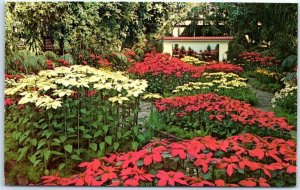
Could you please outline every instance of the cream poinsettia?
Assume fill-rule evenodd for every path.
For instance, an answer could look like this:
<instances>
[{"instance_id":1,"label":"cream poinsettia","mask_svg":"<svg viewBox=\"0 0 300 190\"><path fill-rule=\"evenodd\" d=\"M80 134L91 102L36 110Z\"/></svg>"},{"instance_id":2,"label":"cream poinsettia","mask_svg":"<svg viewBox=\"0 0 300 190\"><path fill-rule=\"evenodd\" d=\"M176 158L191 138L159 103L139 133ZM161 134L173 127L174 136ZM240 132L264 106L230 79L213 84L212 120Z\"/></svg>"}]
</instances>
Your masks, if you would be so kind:
<instances>
[{"instance_id":1,"label":"cream poinsettia","mask_svg":"<svg viewBox=\"0 0 300 190\"><path fill-rule=\"evenodd\" d=\"M121 104L125 101L129 101L132 98L138 97L145 92L147 85L147 81L143 80L133 80L126 76L125 76L123 72L113 72L105 70L93 68L94 67L79 65L75 65L68 67L57 67L53 70L40 71L37 75L26 76L18 81L7 81L5 92L6 95L12 95L21 96L19 104L33 103L38 107L44 107L47 109L56 109L62 106L63 101L59 98L70 96L79 89L97 90L103 92L107 95L112 94L113 97L109 98L109 101ZM117 92L123 95L114 96L112 92Z\"/></svg>"}]
</instances>

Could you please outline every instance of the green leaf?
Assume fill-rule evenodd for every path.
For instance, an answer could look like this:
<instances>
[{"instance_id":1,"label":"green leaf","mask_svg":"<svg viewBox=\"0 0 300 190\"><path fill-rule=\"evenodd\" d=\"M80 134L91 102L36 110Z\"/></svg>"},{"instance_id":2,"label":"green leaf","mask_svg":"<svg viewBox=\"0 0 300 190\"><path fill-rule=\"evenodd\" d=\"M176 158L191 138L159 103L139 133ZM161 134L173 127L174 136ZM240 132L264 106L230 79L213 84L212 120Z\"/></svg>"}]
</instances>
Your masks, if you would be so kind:
<instances>
[{"instance_id":1,"label":"green leaf","mask_svg":"<svg viewBox=\"0 0 300 190\"><path fill-rule=\"evenodd\" d=\"M95 138L101 135L102 133L103 132L99 130L94 133L94 138Z\"/></svg>"},{"instance_id":2,"label":"green leaf","mask_svg":"<svg viewBox=\"0 0 300 190\"><path fill-rule=\"evenodd\" d=\"M67 131L73 133L76 131L72 128L67 128Z\"/></svg>"},{"instance_id":3,"label":"green leaf","mask_svg":"<svg viewBox=\"0 0 300 190\"><path fill-rule=\"evenodd\" d=\"M138 133L139 127L137 126L135 126L131 129L133 129L135 135L139 134Z\"/></svg>"},{"instance_id":4,"label":"green leaf","mask_svg":"<svg viewBox=\"0 0 300 190\"><path fill-rule=\"evenodd\" d=\"M33 155L29 157L30 162L33 164L35 163L36 159L36 155Z\"/></svg>"},{"instance_id":5,"label":"green leaf","mask_svg":"<svg viewBox=\"0 0 300 190\"><path fill-rule=\"evenodd\" d=\"M74 154L70 157L74 160L81 160L81 159L78 155Z\"/></svg>"},{"instance_id":6,"label":"green leaf","mask_svg":"<svg viewBox=\"0 0 300 190\"><path fill-rule=\"evenodd\" d=\"M63 136L59 136L60 141L63 143L64 143L67 138L66 136L62 135Z\"/></svg>"},{"instance_id":7,"label":"green leaf","mask_svg":"<svg viewBox=\"0 0 300 190\"><path fill-rule=\"evenodd\" d=\"M137 162L137 166L143 166L144 162L143 160L138 160Z\"/></svg>"},{"instance_id":8,"label":"green leaf","mask_svg":"<svg viewBox=\"0 0 300 190\"><path fill-rule=\"evenodd\" d=\"M97 144L95 143L91 143L90 145L89 143L89 149L90 147L93 151L97 151Z\"/></svg>"},{"instance_id":9,"label":"green leaf","mask_svg":"<svg viewBox=\"0 0 300 190\"><path fill-rule=\"evenodd\" d=\"M87 112L85 108L83 108L79 110L81 111L79 112L86 114L86 112Z\"/></svg>"},{"instance_id":10,"label":"green leaf","mask_svg":"<svg viewBox=\"0 0 300 190\"><path fill-rule=\"evenodd\" d=\"M31 143L35 148L37 145L37 139L32 139L31 142Z\"/></svg>"},{"instance_id":11,"label":"green leaf","mask_svg":"<svg viewBox=\"0 0 300 190\"><path fill-rule=\"evenodd\" d=\"M123 134L123 138L124 138L130 135L131 133L131 131L127 131Z\"/></svg>"},{"instance_id":12,"label":"green leaf","mask_svg":"<svg viewBox=\"0 0 300 190\"><path fill-rule=\"evenodd\" d=\"M117 134L117 138L120 139L121 139L122 135L121 132L118 131Z\"/></svg>"},{"instance_id":13,"label":"green leaf","mask_svg":"<svg viewBox=\"0 0 300 190\"><path fill-rule=\"evenodd\" d=\"M101 151L103 151L104 153L105 147L105 142L101 142L99 146Z\"/></svg>"},{"instance_id":14,"label":"green leaf","mask_svg":"<svg viewBox=\"0 0 300 190\"><path fill-rule=\"evenodd\" d=\"M119 146L119 143L115 142L113 146L114 150L117 150Z\"/></svg>"},{"instance_id":15,"label":"green leaf","mask_svg":"<svg viewBox=\"0 0 300 190\"><path fill-rule=\"evenodd\" d=\"M106 136L105 138L105 142L110 145L112 144L112 137L110 136Z\"/></svg>"},{"instance_id":16,"label":"green leaf","mask_svg":"<svg viewBox=\"0 0 300 190\"><path fill-rule=\"evenodd\" d=\"M131 145L131 146L133 150L137 150L138 144L138 143L139 142L133 141Z\"/></svg>"},{"instance_id":17,"label":"green leaf","mask_svg":"<svg viewBox=\"0 0 300 190\"><path fill-rule=\"evenodd\" d=\"M49 150L45 150L43 153L45 159L47 162L51 153L51 151Z\"/></svg>"},{"instance_id":18,"label":"green leaf","mask_svg":"<svg viewBox=\"0 0 300 190\"><path fill-rule=\"evenodd\" d=\"M58 170L62 170L66 165L65 163L61 163L58 168Z\"/></svg>"},{"instance_id":19,"label":"green leaf","mask_svg":"<svg viewBox=\"0 0 300 190\"><path fill-rule=\"evenodd\" d=\"M46 140L45 139L41 139L38 144L37 149L38 150L44 145L46 144Z\"/></svg>"},{"instance_id":20,"label":"green leaf","mask_svg":"<svg viewBox=\"0 0 300 190\"><path fill-rule=\"evenodd\" d=\"M69 144L64 146L64 150L65 150L70 153L72 153L72 149L73 149L72 145Z\"/></svg>"},{"instance_id":21,"label":"green leaf","mask_svg":"<svg viewBox=\"0 0 300 190\"><path fill-rule=\"evenodd\" d=\"M109 128L108 129L108 125L103 125L103 129L105 132L106 133L107 133Z\"/></svg>"},{"instance_id":22,"label":"green leaf","mask_svg":"<svg viewBox=\"0 0 300 190\"><path fill-rule=\"evenodd\" d=\"M145 137L141 134L140 134L137 136L138 138L139 139L142 141L145 141Z\"/></svg>"},{"instance_id":23,"label":"green leaf","mask_svg":"<svg viewBox=\"0 0 300 190\"><path fill-rule=\"evenodd\" d=\"M58 139L56 138L55 138L54 137L53 141L59 144L62 142Z\"/></svg>"},{"instance_id":24,"label":"green leaf","mask_svg":"<svg viewBox=\"0 0 300 190\"><path fill-rule=\"evenodd\" d=\"M52 149L51 154L61 156L65 154L62 153L57 151L53 151Z\"/></svg>"},{"instance_id":25,"label":"green leaf","mask_svg":"<svg viewBox=\"0 0 300 190\"><path fill-rule=\"evenodd\" d=\"M43 160L39 159L35 161L33 166L36 166Z\"/></svg>"},{"instance_id":26,"label":"green leaf","mask_svg":"<svg viewBox=\"0 0 300 190\"><path fill-rule=\"evenodd\" d=\"M81 137L88 139L93 138L91 135L87 134L83 134L83 136Z\"/></svg>"}]
</instances>

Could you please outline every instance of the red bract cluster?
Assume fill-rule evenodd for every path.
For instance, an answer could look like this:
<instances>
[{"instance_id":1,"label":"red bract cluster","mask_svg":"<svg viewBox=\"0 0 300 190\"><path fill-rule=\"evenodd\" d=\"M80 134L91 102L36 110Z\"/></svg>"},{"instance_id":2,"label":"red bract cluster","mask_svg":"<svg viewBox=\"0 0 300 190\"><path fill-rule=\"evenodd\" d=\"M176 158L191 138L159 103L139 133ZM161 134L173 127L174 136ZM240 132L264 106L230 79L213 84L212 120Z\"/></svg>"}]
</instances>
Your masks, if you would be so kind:
<instances>
[{"instance_id":1,"label":"red bract cluster","mask_svg":"<svg viewBox=\"0 0 300 190\"><path fill-rule=\"evenodd\" d=\"M60 66L69 66L69 62L63 59L60 59L56 61L58 62Z\"/></svg>"},{"instance_id":2,"label":"red bract cluster","mask_svg":"<svg viewBox=\"0 0 300 190\"><path fill-rule=\"evenodd\" d=\"M102 57L101 55L97 55L97 54L92 53L87 56L85 56L82 54L78 55L79 59L78 63L79 63L83 65L90 65L98 68L101 67L106 68L111 66L112 64L107 59Z\"/></svg>"},{"instance_id":3,"label":"red bract cluster","mask_svg":"<svg viewBox=\"0 0 300 190\"><path fill-rule=\"evenodd\" d=\"M259 64L257 65L267 67L272 66L278 64L280 64L280 61L278 60L275 59L277 58L270 56L262 56L260 53L256 52L244 52L239 55L239 58L247 63L248 62L250 64Z\"/></svg>"},{"instance_id":4,"label":"red bract cluster","mask_svg":"<svg viewBox=\"0 0 300 190\"><path fill-rule=\"evenodd\" d=\"M54 65L52 61L48 59L47 59L45 63L46 63L48 69L53 69L54 67Z\"/></svg>"},{"instance_id":5,"label":"red bract cluster","mask_svg":"<svg viewBox=\"0 0 300 190\"><path fill-rule=\"evenodd\" d=\"M5 98L5 107L8 106L12 105L14 102L14 100L10 98Z\"/></svg>"},{"instance_id":6,"label":"red bract cluster","mask_svg":"<svg viewBox=\"0 0 300 190\"><path fill-rule=\"evenodd\" d=\"M244 128L239 130L246 130L251 126L262 129L265 128L275 132L277 128L278 129L284 131L289 131L295 127L288 124L285 118L279 117L275 117L274 112L266 112L251 106L250 104L224 96L220 96L216 94L212 93L203 94L191 96L164 98L156 101L155 105L159 112L166 112L166 114L170 113L174 113L179 117L185 116L187 115L192 116L193 113L202 112L208 113L209 120L221 122L224 126L230 122L237 123L241 124ZM224 131L225 129L219 129Z\"/></svg>"},{"instance_id":7,"label":"red bract cluster","mask_svg":"<svg viewBox=\"0 0 300 190\"><path fill-rule=\"evenodd\" d=\"M192 65L181 61L182 60L169 56L171 55L152 52L151 53L147 53L143 62L140 62L136 63L129 69L129 73L134 74L136 74L142 76L146 74L150 74L155 76L158 75L162 75L166 77L173 76L181 77L186 73L193 74L191 73L203 72L203 70Z\"/></svg>"},{"instance_id":8,"label":"red bract cluster","mask_svg":"<svg viewBox=\"0 0 300 190\"><path fill-rule=\"evenodd\" d=\"M162 75L166 77L172 76L181 77L185 74L191 74L191 77L196 78L200 78L203 72L232 72L236 73L243 72L243 69L239 66L221 62L222 63L212 63L205 65L197 67L190 64L184 62L178 59L167 54L164 54L152 52L147 54L146 55L144 61L139 63L135 63L129 70L130 73L135 74L142 76L146 74L150 74L155 76L158 75Z\"/></svg>"},{"instance_id":9,"label":"red bract cluster","mask_svg":"<svg viewBox=\"0 0 300 190\"><path fill-rule=\"evenodd\" d=\"M202 66L199 66L204 69L205 72L220 72L231 73L229 72L234 73L240 73L244 71L242 67L236 65L230 64L223 62L217 63L213 62Z\"/></svg>"},{"instance_id":10,"label":"red bract cluster","mask_svg":"<svg viewBox=\"0 0 300 190\"><path fill-rule=\"evenodd\" d=\"M287 179L295 178L296 168L296 143L292 140L286 140L270 137L260 137L249 133L245 133L222 140L218 140L210 136L198 137L191 140L186 140L179 142L169 142L166 140L151 142L139 151L135 151L124 153L111 154L108 156L88 162L84 162L78 165L86 169L84 172L67 178L59 177L59 174L42 177L42 185L72 185L81 186L85 185L94 186L198 186L269 186L282 179L283 172Z\"/></svg>"},{"instance_id":11,"label":"red bract cluster","mask_svg":"<svg viewBox=\"0 0 300 190\"><path fill-rule=\"evenodd\" d=\"M21 75L17 75L5 74L5 79L19 79L24 77Z\"/></svg>"}]
</instances>

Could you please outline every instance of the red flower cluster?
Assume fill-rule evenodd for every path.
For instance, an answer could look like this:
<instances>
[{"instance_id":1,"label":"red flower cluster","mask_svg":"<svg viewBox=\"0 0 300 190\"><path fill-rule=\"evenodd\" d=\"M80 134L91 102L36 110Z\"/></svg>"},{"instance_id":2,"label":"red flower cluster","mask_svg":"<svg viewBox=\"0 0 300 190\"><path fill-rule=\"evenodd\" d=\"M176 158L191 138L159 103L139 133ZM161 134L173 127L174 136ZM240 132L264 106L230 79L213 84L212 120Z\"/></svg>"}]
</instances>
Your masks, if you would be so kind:
<instances>
[{"instance_id":1,"label":"red flower cluster","mask_svg":"<svg viewBox=\"0 0 300 190\"><path fill-rule=\"evenodd\" d=\"M62 66L69 66L69 62L63 59L60 59L56 61Z\"/></svg>"},{"instance_id":2,"label":"red flower cluster","mask_svg":"<svg viewBox=\"0 0 300 190\"><path fill-rule=\"evenodd\" d=\"M89 54L89 55L85 57L84 55L80 54L79 57L79 63L81 63L83 65L90 65L96 67L110 67L112 65L107 59L102 57L101 55L97 55L93 53Z\"/></svg>"},{"instance_id":3,"label":"red flower cluster","mask_svg":"<svg viewBox=\"0 0 300 190\"><path fill-rule=\"evenodd\" d=\"M133 58L137 55L136 54L132 49L125 48L122 50L126 57L128 58L129 57Z\"/></svg>"},{"instance_id":4,"label":"red flower cluster","mask_svg":"<svg viewBox=\"0 0 300 190\"><path fill-rule=\"evenodd\" d=\"M236 65L230 64L223 62L215 63L217 62L212 62L210 63L205 65L199 66L202 67L205 71L206 72L220 72L231 73L229 72L234 73L240 73L244 71L242 67Z\"/></svg>"},{"instance_id":5,"label":"red flower cluster","mask_svg":"<svg viewBox=\"0 0 300 190\"><path fill-rule=\"evenodd\" d=\"M239 66L221 62L222 63L212 63L205 65L197 67L190 64L184 62L178 59L167 54L164 54L152 52L147 54L146 55L144 61L139 63L135 63L129 70L130 73L135 74L142 76L146 74L157 75L162 75L166 77L172 76L181 77L186 73L190 73L192 78L200 78L203 72L235 72L233 73L243 72L243 69Z\"/></svg>"},{"instance_id":6,"label":"red flower cluster","mask_svg":"<svg viewBox=\"0 0 300 190\"><path fill-rule=\"evenodd\" d=\"M247 63L254 64L258 64L260 66L268 67L280 64L280 61L278 60L275 59L277 58L270 56L265 56L263 57L260 53L256 52L244 52L239 55L239 58Z\"/></svg>"},{"instance_id":7,"label":"red flower cluster","mask_svg":"<svg viewBox=\"0 0 300 190\"><path fill-rule=\"evenodd\" d=\"M14 105L14 100L10 98L5 98L5 107L8 106L12 105L13 103Z\"/></svg>"},{"instance_id":8,"label":"red flower cluster","mask_svg":"<svg viewBox=\"0 0 300 190\"><path fill-rule=\"evenodd\" d=\"M289 131L295 127L288 124L285 118L279 117L275 117L274 112L266 112L251 106L250 104L224 96L220 96L216 94L212 93L203 94L191 96L164 98L156 101L155 105L159 112L171 112L176 114L177 116L191 114L202 111L209 114L209 119L211 120L215 119L219 122L225 123L228 122L233 122L248 126L256 126L259 128L266 128L272 130L281 129L279 130Z\"/></svg>"},{"instance_id":9,"label":"red flower cluster","mask_svg":"<svg viewBox=\"0 0 300 190\"><path fill-rule=\"evenodd\" d=\"M270 137L260 137L249 133L245 133L222 140L217 140L211 136L199 137L190 140L186 140L179 142L169 142L166 140L157 141L152 141L139 151L133 151L125 153L111 154L107 157L103 157L99 159L95 159L91 162L83 162L78 166L86 168L84 172L65 178L59 177L58 173L54 175L42 177L42 185L72 185L81 186L85 185L94 186L147 186L151 185L162 186L263 186L269 186L273 179L280 178L281 181L282 172L291 178L295 178L296 168L296 143L292 140L286 140ZM211 173L210 177L206 177L208 173ZM189 168L184 165L189 163ZM247 170L247 175L243 174Z\"/></svg>"},{"instance_id":10,"label":"red flower cluster","mask_svg":"<svg viewBox=\"0 0 300 190\"><path fill-rule=\"evenodd\" d=\"M45 63L46 63L48 69L53 69L54 67L54 65L52 61L48 59L47 59Z\"/></svg>"},{"instance_id":11,"label":"red flower cluster","mask_svg":"<svg viewBox=\"0 0 300 190\"><path fill-rule=\"evenodd\" d=\"M21 75L17 75L5 74L5 79L19 79L24 77Z\"/></svg>"},{"instance_id":12,"label":"red flower cluster","mask_svg":"<svg viewBox=\"0 0 300 190\"><path fill-rule=\"evenodd\" d=\"M193 73L202 72L204 71L200 68L196 67L184 62L179 59L172 57L168 54L164 54L153 52L146 54L143 62L138 62L133 65L128 71L132 74L136 74L142 76L146 74L157 75L162 75L166 77L173 76L181 77L186 73L192 74Z\"/></svg>"}]
</instances>

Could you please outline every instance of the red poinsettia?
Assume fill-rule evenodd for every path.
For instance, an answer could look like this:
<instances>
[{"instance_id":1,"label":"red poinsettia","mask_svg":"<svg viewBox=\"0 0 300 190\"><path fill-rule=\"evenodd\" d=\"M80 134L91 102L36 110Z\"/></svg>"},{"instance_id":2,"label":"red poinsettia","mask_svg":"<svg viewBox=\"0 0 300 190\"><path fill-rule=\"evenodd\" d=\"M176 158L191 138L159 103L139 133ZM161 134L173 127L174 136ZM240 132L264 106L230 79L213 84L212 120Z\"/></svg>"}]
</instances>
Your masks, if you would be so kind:
<instances>
[{"instance_id":1,"label":"red poinsettia","mask_svg":"<svg viewBox=\"0 0 300 190\"><path fill-rule=\"evenodd\" d=\"M181 172L174 172L172 171L168 172L161 170L160 169L156 175L156 176L159 180L158 181L158 186L165 186L169 185L171 186L175 186L176 183L183 185L188 185L186 181L185 180L185 175Z\"/></svg>"}]
</instances>

